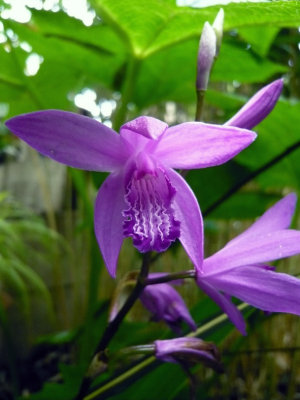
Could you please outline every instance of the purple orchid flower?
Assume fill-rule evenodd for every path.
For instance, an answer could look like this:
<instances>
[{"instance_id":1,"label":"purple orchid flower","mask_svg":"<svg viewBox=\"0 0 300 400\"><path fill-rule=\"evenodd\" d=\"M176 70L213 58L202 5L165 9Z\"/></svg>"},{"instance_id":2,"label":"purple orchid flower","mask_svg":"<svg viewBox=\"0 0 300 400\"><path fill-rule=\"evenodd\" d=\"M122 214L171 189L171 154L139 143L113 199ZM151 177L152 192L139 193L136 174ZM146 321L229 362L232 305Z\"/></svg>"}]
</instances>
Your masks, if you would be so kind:
<instances>
[{"instance_id":1,"label":"purple orchid flower","mask_svg":"<svg viewBox=\"0 0 300 400\"><path fill-rule=\"evenodd\" d=\"M283 198L267 211L247 230L232 240L222 249L213 255L205 259L201 268L196 268L196 277L198 286L212 298L228 316L242 334L246 334L245 323L241 313L231 302L229 296L234 296L255 307L270 312L285 312L300 315L300 280L287 274L275 272L273 268L268 265L269 262L300 253L300 231L288 229L294 212L297 197L292 193Z\"/></svg>"},{"instance_id":2,"label":"purple orchid flower","mask_svg":"<svg viewBox=\"0 0 300 400\"><path fill-rule=\"evenodd\" d=\"M155 284L146 286L141 294L140 299L144 307L150 311L153 316L153 321L158 321L162 320L166 322L169 327L176 333L180 334L181 330L181 322L186 322L189 327L195 331L197 327L184 302L182 298L176 290L169 283L162 283L160 284ZM150 279L154 277L160 276L163 274L149 274ZM172 284L181 284L181 282L173 281Z\"/></svg>"},{"instance_id":3,"label":"purple orchid flower","mask_svg":"<svg viewBox=\"0 0 300 400\"><path fill-rule=\"evenodd\" d=\"M101 187L96 198L94 220L96 236L106 265L110 274L115 278L118 256L124 237L133 237L133 243L139 251L165 251L178 237L195 267L203 257L202 244L203 229L201 213L195 196L185 181L173 168L186 169L203 168L219 165L229 160L250 144L257 137L254 133L244 129L257 125L274 107L282 89L282 80L277 80L259 91L242 109L223 126L193 122L184 123L171 127L156 118L142 116L121 126L120 135L106 126L90 118L69 112L54 110L49 110L20 115L6 121L6 125L13 133L44 155L69 166L81 169L95 171L106 171L111 173Z\"/></svg>"},{"instance_id":4,"label":"purple orchid flower","mask_svg":"<svg viewBox=\"0 0 300 400\"><path fill-rule=\"evenodd\" d=\"M118 256L124 237L132 237L134 246L141 252L154 251L165 251L178 237L195 266L202 257L202 246L199 246L199 238L202 234L202 216L195 196L185 181L173 168L184 169L202 168L219 165L229 160L250 144L256 137L255 133L240 128L192 122L184 123L171 127L158 119L142 116L121 126L120 135L106 126L90 118L72 113L56 110L47 110L16 116L6 122L7 127L20 138L44 155L69 166L92 171L107 171L111 173L101 187L96 198L94 219L96 236L106 265L110 274L115 277Z\"/></svg>"},{"instance_id":5,"label":"purple orchid flower","mask_svg":"<svg viewBox=\"0 0 300 400\"><path fill-rule=\"evenodd\" d=\"M156 358L164 362L193 364L203 362L207 365L216 369L221 369L220 358L217 348L213 343L206 342L199 338L187 337L181 337L179 338L164 340L157 340L154 342Z\"/></svg>"}]
</instances>

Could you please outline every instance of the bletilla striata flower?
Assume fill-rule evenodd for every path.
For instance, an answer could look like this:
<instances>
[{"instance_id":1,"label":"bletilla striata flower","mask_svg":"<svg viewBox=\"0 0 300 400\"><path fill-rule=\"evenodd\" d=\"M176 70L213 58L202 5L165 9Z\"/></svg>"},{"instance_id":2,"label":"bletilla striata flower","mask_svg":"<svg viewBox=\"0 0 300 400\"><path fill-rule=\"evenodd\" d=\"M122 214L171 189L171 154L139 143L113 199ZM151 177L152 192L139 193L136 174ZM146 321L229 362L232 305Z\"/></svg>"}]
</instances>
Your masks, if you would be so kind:
<instances>
[{"instance_id":1,"label":"bletilla striata flower","mask_svg":"<svg viewBox=\"0 0 300 400\"><path fill-rule=\"evenodd\" d=\"M234 296L251 305L265 311L274 312L285 312L300 315L300 280L287 274L275 272L274 268L267 264L273 261L300 253L300 231L288 229L295 209L296 196L292 193L278 202L261 216L250 228L232 240L222 249L213 255L205 259L201 268L196 268L197 283L222 309L241 332L245 334L245 323L241 314L235 305L231 303L229 296Z\"/></svg>"},{"instance_id":2,"label":"bletilla striata flower","mask_svg":"<svg viewBox=\"0 0 300 400\"><path fill-rule=\"evenodd\" d=\"M101 187L96 198L94 220L96 236L109 273L114 277L116 273L117 260L124 237L132 237L134 246L141 252L166 250L178 237L195 267L203 257L201 241L202 235L202 218L196 198L187 183L173 168L186 169L203 168L219 165L229 160L250 144L256 137L255 133L248 130L265 118L274 106L281 92L282 80L277 80L261 90L224 126L193 122L184 123L171 127L156 118L142 116L121 126L120 135L106 126L90 118L69 112L54 110L41 111L17 116L6 122L7 127L16 135L44 155L69 166L92 171L106 171L111 173Z\"/></svg>"},{"instance_id":3,"label":"bletilla striata flower","mask_svg":"<svg viewBox=\"0 0 300 400\"><path fill-rule=\"evenodd\" d=\"M141 252L166 250L178 237L194 264L202 257L202 248L196 239L202 234L202 218L196 198L185 181L173 168L186 169L210 167L221 164L232 158L251 143L256 137L255 133L244 129L228 126L221 126L196 122L184 123L171 127L158 119L142 116L121 126L120 135L106 126L90 118L72 113L56 110L47 110L16 116L6 122L7 127L15 134L44 155L69 166L92 171L107 171L111 173L101 187L96 198L94 219L96 236L106 265L111 275L115 277L118 255L124 237L132 237L134 246Z\"/></svg>"},{"instance_id":4,"label":"bletilla striata flower","mask_svg":"<svg viewBox=\"0 0 300 400\"><path fill-rule=\"evenodd\" d=\"M162 284L147 285L144 289L140 297L140 299L145 308L149 310L152 314L154 321L158 321L163 320L174 332L179 334L181 331L181 323L184 322L194 331L197 327L182 298L178 292L169 283L160 283ZM150 279L159 274L149 274ZM171 283L174 284L175 281Z\"/></svg>"}]
</instances>

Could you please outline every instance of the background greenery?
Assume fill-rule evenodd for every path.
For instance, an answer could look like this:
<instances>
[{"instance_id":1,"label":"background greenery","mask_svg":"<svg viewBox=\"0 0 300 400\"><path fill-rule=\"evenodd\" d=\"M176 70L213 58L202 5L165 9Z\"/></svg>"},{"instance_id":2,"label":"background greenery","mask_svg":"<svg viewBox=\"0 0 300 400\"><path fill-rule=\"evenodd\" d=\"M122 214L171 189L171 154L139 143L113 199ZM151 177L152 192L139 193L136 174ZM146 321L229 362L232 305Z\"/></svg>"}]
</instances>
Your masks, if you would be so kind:
<instances>
[{"instance_id":1,"label":"background greenery","mask_svg":"<svg viewBox=\"0 0 300 400\"><path fill-rule=\"evenodd\" d=\"M57 11L29 8L31 16L29 22L21 23L5 15L10 6L6 1L0 1L0 141L3 169L8 164L19 163L25 148L4 128L3 121L16 114L51 108L69 110L92 116L118 130L123 122L142 114L153 115L171 124L193 120L195 109L195 82L197 51L200 33L205 21L213 22L220 6L197 8L177 6L174 0L91 0L88 7L96 13L91 27L68 15L60 1ZM105 175L69 170L64 182L63 201L58 207L46 201L43 209L44 223L27 211L17 215L18 224L11 223L16 217L6 213L0 223L1 258L0 277L2 338L5 350L2 360L3 376L0 394L4 399L41 390L30 398L40 400L73 399L91 352L105 327L108 303L115 285L104 268L93 234L93 202L96 191ZM236 221L255 218L277 199L291 191L300 192L299 68L299 46L300 6L298 1L278 1L230 4L225 6L225 32L220 54L212 74L210 87L206 97L205 122L223 123L233 115L256 90L276 78L284 77L285 85L282 97L269 117L256 128L258 138L255 143L232 161L223 166L191 172L187 177L207 218L207 254L219 248L228 238L242 230L244 224ZM223 346L226 374L218 376L200 367L196 372L200 382L199 398L238 399L294 399L299 391L300 378L297 349L286 351L283 347L295 348L299 345L299 321L294 317L275 318L252 311L249 315L249 339L242 339L232 332L231 324L218 325L203 336ZM183 399L188 393L187 379L178 366L169 365L157 366L152 363L129 376L129 380L117 381L113 389L106 389L99 398L130 399L152 398L163 399ZM112 344L111 352L124 346L145 343L171 334L164 325L149 323L143 311L136 306ZM198 325L219 314L218 308L187 284L181 290L192 310ZM156 270L181 270L189 263L182 251L176 248L157 261ZM126 242L122 250L117 281L128 271L139 267L140 260L130 242ZM22 330L30 318L36 321L23 341L14 332L16 321L12 316L18 307L28 316L17 321ZM30 311L31 290L40 292L39 302L49 310L48 314ZM49 182L44 159L38 157L38 169L42 172L39 186L47 188ZM43 365L44 376L38 376L37 359L41 363L51 352L55 354L54 366ZM78 94L91 93L93 107L78 106ZM296 257L293 263L282 263L278 266L295 274L300 273ZM58 372L58 363L63 381L41 385ZM98 384L115 378L110 368L98 379ZM32 56L39 62L35 73L28 71L28 61ZM38 383L34 384L24 370L24 364L28 367ZM29 186L34 176L24 174L21 179ZM51 278L46 272L45 259L50 264ZM37 156L29 153L29 162L33 163ZM117 376L124 376L116 363ZM38 347L40 356L35 359L33 355ZM243 356L246 348L254 350Z\"/></svg>"}]
</instances>

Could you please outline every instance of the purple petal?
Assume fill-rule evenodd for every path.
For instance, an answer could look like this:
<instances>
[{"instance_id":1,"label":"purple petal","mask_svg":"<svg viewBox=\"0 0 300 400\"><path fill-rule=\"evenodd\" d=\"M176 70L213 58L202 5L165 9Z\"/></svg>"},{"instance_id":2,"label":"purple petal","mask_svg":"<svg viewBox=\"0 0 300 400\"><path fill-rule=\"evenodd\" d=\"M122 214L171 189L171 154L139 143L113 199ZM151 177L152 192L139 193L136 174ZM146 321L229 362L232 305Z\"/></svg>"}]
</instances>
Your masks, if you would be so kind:
<instances>
[{"instance_id":1,"label":"purple petal","mask_svg":"<svg viewBox=\"0 0 300 400\"><path fill-rule=\"evenodd\" d=\"M168 125L164 122L152 117L142 116L126 123L121 127L120 132L127 130L139 135L142 135L150 139L158 139L163 133L167 129Z\"/></svg>"},{"instance_id":2,"label":"purple petal","mask_svg":"<svg viewBox=\"0 0 300 400\"><path fill-rule=\"evenodd\" d=\"M240 299L253 306L261 309L265 311L276 312L285 312L300 315L300 280L286 274L274 272L263 268L258 268L254 266L244 266L209 277L209 281L214 287Z\"/></svg>"},{"instance_id":3,"label":"purple petal","mask_svg":"<svg viewBox=\"0 0 300 400\"><path fill-rule=\"evenodd\" d=\"M247 236L242 240L238 241L234 244L227 246L212 256L204 260L203 266L203 270L207 276L217 272L226 271L236 267L243 266L267 263L271 261L280 259L300 253L300 231L292 230L282 230L273 232L249 237Z\"/></svg>"},{"instance_id":4,"label":"purple petal","mask_svg":"<svg viewBox=\"0 0 300 400\"><path fill-rule=\"evenodd\" d=\"M6 121L6 125L13 133L44 155L69 166L82 169L98 171L112 171L121 167L128 156L126 149L119 135L111 129L100 123L90 118L69 112L54 110L46 110L20 115Z\"/></svg>"},{"instance_id":5,"label":"purple petal","mask_svg":"<svg viewBox=\"0 0 300 400\"><path fill-rule=\"evenodd\" d=\"M244 319L241 313L235 305L223 294L218 292L214 286L210 284L210 279L202 278L200 273L197 278L197 285L210 297L215 301L232 322L243 335L246 335L246 328Z\"/></svg>"},{"instance_id":6,"label":"purple petal","mask_svg":"<svg viewBox=\"0 0 300 400\"><path fill-rule=\"evenodd\" d=\"M264 87L253 96L241 109L238 113L233 116L230 120L225 123L225 125L230 126L228 125L242 128L251 129L258 124L271 112L275 105L281 93L283 85L283 79L279 79Z\"/></svg>"},{"instance_id":7,"label":"purple petal","mask_svg":"<svg viewBox=\"0 0 300 400\"><path fill-rule=\"evenodd\" d=\"M167 166L173 168L191 169L196 168L202 168L219 165L231 159L255 140L256 134L250 131L238 128L207 124L196 122L187 122L167 129L159 142L155 151L155 155Z\"/></svg>"},{"instance_id":8,"label":"purple petal","mask_svg":"<svg viewBox=\"0 0 300 400\"><path fill-rule=\"evenodd\" d=\"M281 230L285 229L289 227L294 213L297 199L297 197L294 193L290 193L270 208L255 222L246 230L241 234L227 243L226 247L228 246L235 245L242 240L245 240L251 236L264 234L273 232L277 230Z\"/></svg>"},{"instance_id":9,"label":"purple petal","mask_svg":"<svg viewBox=\"0 0 300 400\"><path fill-rule=\"evenodd\" d=\"M180 222L180 235L179 239L195 267L197 271L201 270L203 257L203 224L202 217L197 199L191 189L182 177L174 171L168 169L168 174L172 184L176 190L176 194L174 198L174 205L175 215Z\"/></svg>"},{"instance_id":10,"label":"purple petal","mask_svg":"<svg viewBox=\"0 0 300 400\"><path fill-rule=\"evenodd\" d=\"M116 269L118 257L123 239L123 235L122 224L123 220L122 211L125 205L124 200L124 183L123 176L111 174L103 183L98 193L95 204L94 220L95 232L102 254L105 263L109 273L112 277L116 277Z\"/></svg>"}]
</instances>

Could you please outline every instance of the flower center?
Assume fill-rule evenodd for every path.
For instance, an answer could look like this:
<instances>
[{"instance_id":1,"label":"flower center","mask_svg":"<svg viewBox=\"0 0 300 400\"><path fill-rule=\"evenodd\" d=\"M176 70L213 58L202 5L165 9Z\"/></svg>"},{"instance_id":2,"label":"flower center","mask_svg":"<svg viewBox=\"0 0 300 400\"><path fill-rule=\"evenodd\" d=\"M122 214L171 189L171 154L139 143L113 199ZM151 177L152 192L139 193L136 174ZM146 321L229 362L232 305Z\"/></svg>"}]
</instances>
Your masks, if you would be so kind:
<instances>
[{"instance_id":1,"label":"flower center","mask_svg":"<svg viewBox=\"0 0 300 400\"><path fill-rule=\"evenodd\" d=\"M132 174L126 188L125 201L129 208L123 211L124 220L123 227L124 237L133 237L133 243L140 252L145 252L153 250L160 252L166 250L170 245L174 241L179 237L180 231L180 222L175 219L172 203L176 190L171 184L169 179L161 169L157 168L153 171L142 174L136 169Z\"/></svg>"}]
</instances>

